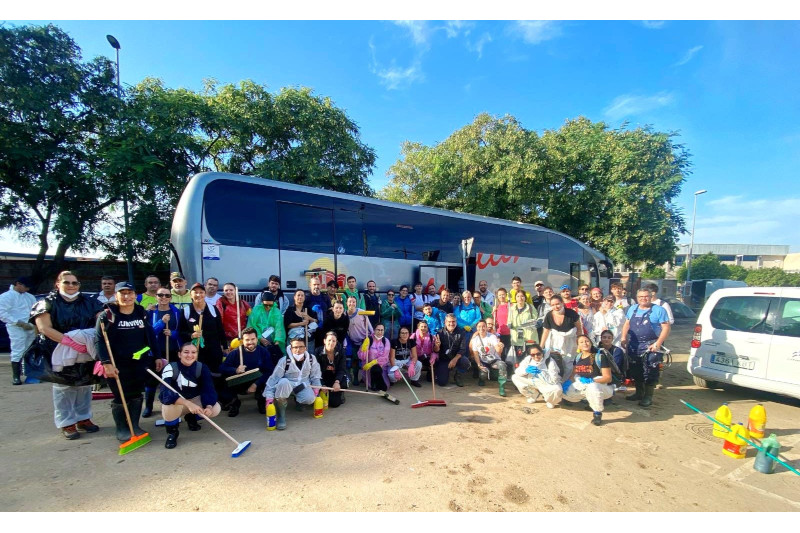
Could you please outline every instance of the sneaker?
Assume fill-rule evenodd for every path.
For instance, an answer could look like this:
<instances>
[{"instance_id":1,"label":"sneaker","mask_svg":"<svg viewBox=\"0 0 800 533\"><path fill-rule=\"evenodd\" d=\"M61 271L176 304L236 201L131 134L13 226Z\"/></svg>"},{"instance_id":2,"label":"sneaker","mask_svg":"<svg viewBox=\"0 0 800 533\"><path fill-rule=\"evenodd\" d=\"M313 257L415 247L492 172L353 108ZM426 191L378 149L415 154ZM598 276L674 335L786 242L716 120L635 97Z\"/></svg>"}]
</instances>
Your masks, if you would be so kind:
<instances>
[{"instance_id":1,"label":"sneaker","mask_svg":"<svg viewBox=\"0 0 800 533\"><path fill-rule=\"evenodd\" d=\"M593 415L592 424L596 426L600 426L602 423L602 412L594 412Z\"/></svg>"},{"instance_id":2,"label":"sneaker","mask_svg":"<svg viewBox=\"0 0 800 533\"><path fill-rule=\"evenodd\" d=\"M413 386L419 388L423 386L416 380L409 380L409 383Z\"/></svg>"},{"instance_id":3,"label":"sneaker","mask_svg":"<svg viewBox=\"0 0 800 533\"><path fill-rule=\"evenodd\" d=\"M65 438L69 440L74 440L80 438L80 435L75 424L61 428L62 433Z\"/></svg>"},{"instance_id":4,"label":"sneaker","mask_svg":"<svg viewBox=\"0 0 800 533\"><path fill-rule=\"evenodd\" d=\"M535 403L536 399L532 397L529 397L526 399L527 403L531 404Z\"/></svg>"},{"instance_id":5,"label":"sneaker","mask_svg":"<svg viewBox=\"0 0 800 533\"><path fill-rule=\"evenodd\" d=\"M556 406L555 405L549 402L546 402L546 406L548 409L552 409Z\"/></svg>"},{"instance_id":6,"label":"sneaker","mask_svg":"<svg viewBox=\"0 0 800 533\"><path fill-rule=\"evenodd\" d=\"M76 424L78 430L83 431L87 433L93 433L99 431L100 428L89 419L84 420L80 421Z\"/></svg>"},{"instance_id":7,"label":"sneaker","mask_svg":"<svg viewBox=\"0 0 800 533\"><path fill-rule=\"evenodd\" d=\"M463 387L464 386L463 379L462 375L460 373L456 372L454 376L454 380L455 384L459 387Z\"/></svg>"}]
</instances>

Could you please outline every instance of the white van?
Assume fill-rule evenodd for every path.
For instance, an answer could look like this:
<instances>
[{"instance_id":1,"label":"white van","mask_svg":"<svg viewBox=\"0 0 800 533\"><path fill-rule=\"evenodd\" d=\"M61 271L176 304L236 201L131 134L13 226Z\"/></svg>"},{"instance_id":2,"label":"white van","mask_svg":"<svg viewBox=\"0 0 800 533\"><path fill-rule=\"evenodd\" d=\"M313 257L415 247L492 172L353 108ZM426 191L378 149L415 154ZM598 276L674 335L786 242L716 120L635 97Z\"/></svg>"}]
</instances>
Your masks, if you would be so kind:
<instances>
[{"instance_id":1,"label":"white van","mask_svg":"<svg viewBox=\"0 0 800 533\"><path fill-rule=\"evenodd\" d=\"M695 327L687 369L693 376L695 384L702 387L714 387L722 383L731 383L736 385L785 395L800 399L800 288L780 288L746 287L721 289L712 294L700 312Z\"/></svg>"}]
</instances>

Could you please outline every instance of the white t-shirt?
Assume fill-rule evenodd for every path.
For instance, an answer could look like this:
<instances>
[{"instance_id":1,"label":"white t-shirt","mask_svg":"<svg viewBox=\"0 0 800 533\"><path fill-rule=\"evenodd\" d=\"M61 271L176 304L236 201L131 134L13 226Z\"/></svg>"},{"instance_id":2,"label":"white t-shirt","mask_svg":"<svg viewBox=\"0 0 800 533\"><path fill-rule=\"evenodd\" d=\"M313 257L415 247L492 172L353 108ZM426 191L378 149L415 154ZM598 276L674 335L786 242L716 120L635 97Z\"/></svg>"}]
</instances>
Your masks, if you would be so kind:
<instances>
[{"instance_id":1,"label":"white t-shirt","mask_svg":"<svg viewBox=\"0 0 800 533\"><path fill-rule=\"evenodd\" d=\"M666 302L660 299L657 299L653 301L653 303L664 308L669 318L669 322L670 324L674 324L674 318L670 305Z\"/></svg>"},{"instance_id":2,"label":"white t-shirt","mask_svg":"<svg viewBox=\"0 0 800 533\"><path fill-rule=\"evenodd\" d=\"M470 350L473 352L477 352L482 362L489 363L501 358L497 348L498 347L499 339L494 334L488 333L486 337L481 338L479 334L475 333L470 342Z\"/></svg>"},{"instance_id":3,"label":"white t-shirt","mask_svg":"<svg viewBox=\"0 0 800 533\"><path fill-rule=\"evenodd\" d=\"M207 304L211 306L215 306L218 300L221 298L222 294L218 292L217 294L216 294L212 297L205 297Z\"/></svg>"}]
</instances>

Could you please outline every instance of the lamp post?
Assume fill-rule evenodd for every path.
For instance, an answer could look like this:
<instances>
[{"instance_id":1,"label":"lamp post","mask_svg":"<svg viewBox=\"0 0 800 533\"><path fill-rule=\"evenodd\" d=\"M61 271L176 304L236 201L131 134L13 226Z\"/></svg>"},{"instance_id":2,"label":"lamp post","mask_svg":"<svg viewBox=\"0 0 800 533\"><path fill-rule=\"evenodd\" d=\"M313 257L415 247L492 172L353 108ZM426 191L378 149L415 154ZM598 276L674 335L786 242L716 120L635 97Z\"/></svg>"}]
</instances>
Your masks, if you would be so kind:
<instances>
[{"instance_id":1,"label":"lamp post","mask_svg":"<svg viewBox=\"0 0 800 533\"><path fill-rule=\"evenodd\" d=\"M129 227L128 194L127 184L123 189L123 204L124 222L125 244L125 249L128 277L128 281L134 285L133 262L133 252L130 240ZM116 50L116 71L117 93L121 105L122 97L122 93L120 79L119 54L121 46L118 40L113 35L107 35L106 37L111 46ZM121 119L119 123L121 127Z\"/></svg>"},{"instance_id":2,"label":"lamp post","mask_svg":"<svg viewBox=\"0 0 800 533\"><path fill-rule=\"evenodd\" d=\"M693 244L695 228L696 218L697 197L702 194L706 193L708 191L704 189L703 190L699 190L694 193L694 202L693 215L692 228L690 240L689 250L687 258L687 276L685 284L684 292L685 296L689 294L686 289L686 288L690 287L689 283L691 279L691 263L693 251Z\"/></svg>"}]
</instances>

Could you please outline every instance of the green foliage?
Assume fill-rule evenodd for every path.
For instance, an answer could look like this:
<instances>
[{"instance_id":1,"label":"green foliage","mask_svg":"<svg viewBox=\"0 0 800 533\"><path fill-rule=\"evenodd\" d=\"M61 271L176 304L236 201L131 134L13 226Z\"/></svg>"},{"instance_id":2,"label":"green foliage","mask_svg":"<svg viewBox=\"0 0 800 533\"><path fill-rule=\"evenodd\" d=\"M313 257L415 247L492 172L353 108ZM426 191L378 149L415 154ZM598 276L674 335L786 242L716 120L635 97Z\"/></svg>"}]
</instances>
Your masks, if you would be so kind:
<instances>
[{"instance_id":1,"label":"green foliage","mask_svg":"<svg viewBox=\"0 0 800 533\"><path fill-rule=\"evenodd\" d=\"M793 274L787 273L781 269L776 267L748 271L745 281L749 286L762 287L800 287L800 274Z\"/></svg>"},{"instance_id":2,"label":"green foliage","mask_svg":"<svg viewBox=\"0 0 800 533\"><path fill-rule=\"evenodd\" d=\"M664 268L660 267L649 267L640 274L640 279L666 279L666 272Z\"/></svg>"},{"instance_id":3,"label":"green foliage","mask_svg":"<svg viewBox=\"0 0 800 533\"><path fill-rule=\"evenodd\" d=\"M751 271L751 270L744 267L740 265L726 265L727 271L727 279L739 281L745 281L747 276Z\"/></svg>"},{"instance_id":4,"label":"green foliage","mask_svg":"<svg viewBox=\"0 0 800 533\"><path fill-rule=\"evenodd\" d=\"M390 169L391 181L379 195L388 200L420 204L541 225L564 232L599 249L621 263L647 262L657 264L673 259L677 236L684 231L683 217L671 203L678 195L688 169L688 155L681 146L673 143L674 134L654 132L649 128L611 130L603 123L594 123L583 117L568 121L558 130L546 131L541 135L525 129L512 116L497 118L481 113L474 121L435 146L407 142L403 145L401 158Z\"/></svg>"},{"instance_id":5,"label":"green foliage","mask_svg":"<svg viewBox=\"0 0 800 533\"><path fill-rule=\"evenodd\" d=\"M708 253L692 259L691 264L691 280L708 279L728 279L729 271L727 266L722 264L714 253ZM679 283L685 282L687 277L687 264L683 264L676 272L676 277Z\"/></svg>"}]
</instances>

